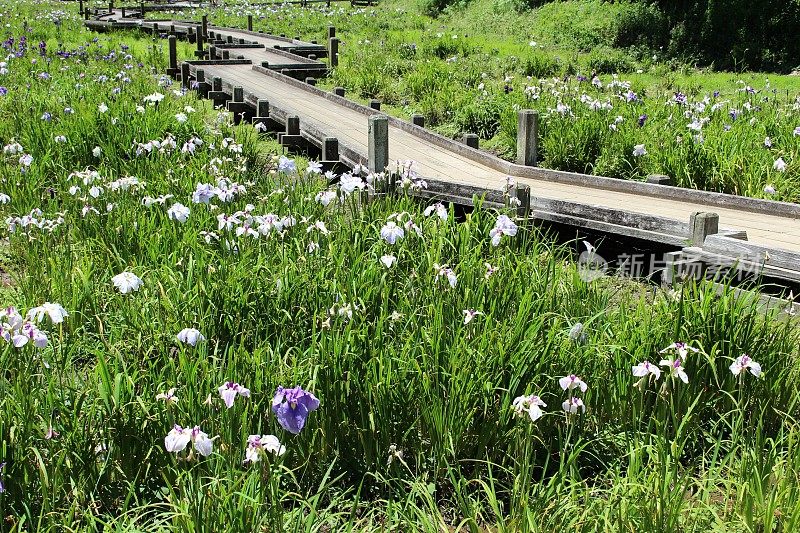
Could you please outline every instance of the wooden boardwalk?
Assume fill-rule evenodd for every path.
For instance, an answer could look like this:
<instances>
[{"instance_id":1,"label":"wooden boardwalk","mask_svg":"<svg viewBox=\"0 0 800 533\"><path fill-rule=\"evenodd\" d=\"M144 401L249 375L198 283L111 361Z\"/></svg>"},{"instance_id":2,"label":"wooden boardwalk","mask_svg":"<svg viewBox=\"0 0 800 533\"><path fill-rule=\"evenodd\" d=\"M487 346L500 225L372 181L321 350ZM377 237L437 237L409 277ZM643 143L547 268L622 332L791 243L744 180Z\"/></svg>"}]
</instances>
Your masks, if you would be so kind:
<instances>
[{"instance_id":1,"label":"wooden boardwalk","mask_svg":"<svg viewBox=\"0 0 800 533\"><path fill-rule=\"evenodd\" d=\"M389 157L391 161L413 161L415 171L429 183L428 196L469 203L475 194L485 195L490 204L503 202L503 190L509 176L520 186L530 188L530 211L534 217L669 244L708 261L760 270L771 276L796 281L800 280L800 206L792 204L570 173L516 165L401 120L389 117ZM272 125L284 126L290 116L299 117L301 134L309 143L321 146L325 137L338 139L340 160L349 165L368 162L368 116L381 113L262 66L262 62L272 65L281 59L300 64L311 61L273 47L282 45L316 46L310 43L228 28L209 28L208 32L225 40L256 43L265 47L232 50L247 61L232 64L221 61L189 61L189 74L194 80L201 69L208 89L214 77L220 79L225 94L232 95L234 88L242 88L245 104L254 116L258 101L268 101ZM692 242L691 215L698 212L718 214L719 232L712 228L703 242ZM190 31L197 23L174 22L175 27Z\"/></svg>"}]
</instances>

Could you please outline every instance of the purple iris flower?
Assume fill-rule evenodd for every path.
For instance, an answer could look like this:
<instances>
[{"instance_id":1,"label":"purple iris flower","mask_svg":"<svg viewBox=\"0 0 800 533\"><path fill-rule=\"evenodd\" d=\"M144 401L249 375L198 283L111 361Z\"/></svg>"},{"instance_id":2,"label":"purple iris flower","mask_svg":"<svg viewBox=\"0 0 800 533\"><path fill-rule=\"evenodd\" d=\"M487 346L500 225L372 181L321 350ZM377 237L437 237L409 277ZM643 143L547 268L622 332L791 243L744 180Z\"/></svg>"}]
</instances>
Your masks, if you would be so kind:
<instances>
[{"instance_id":1,"label":"purple iris flower","mask_svg":"<svg viewBox=\"0 0 800 533\"><path fill-rule=\"evenodd\" d=\"M320 404L319 400L311 393L304 390L299 386L289 389L285 389L279 385L272 402L272 410L276 414L278 421L283 428L293 434L298 434L303 428L309 413L317 409Z\"/></svg>"},{"instance_id":2,"label":"purple iris flower","mask_svg":"<svg viewBox=\"0 0 800 533\"><path fill-rule=\"evenodd\" d=\"M713 94L714 98L718 98L720 94L720 91L716 90Z\"/></svg>"},{"instance_id":3,"label":"purple iris flower","mask_svg":"<svg viewBox=\"0 0 800 533\"><path fill-rule=\"evenodd\" d=\"M643 127L645 123L648 118L648 115L646 114L642 114L638 119L638 123L639 127Z\"/></svg>"},{"instance_id":4,"label":"purple iris flower","mask_svg":"<svg viewBox=\"0 0 800 533\"><path fill-rule=\"evenodd\" d=\"M4 96L8 93L8 89L6 87L2 86L0 86L0 96Z\"/></svg>"},{"instance_id":5,"label":"purple iris flower","mask_svg":"<svg viewBox=\"0 0 800 533\"><path fill-rule=\"evenodd\" d=\"M5 492L5 488L2 482L2 480L0 477L0 493L1 493ZM0 463L0 472L5 467L6 463L4 462L2 463Z\"/></svg>"},{"instance_id":6,"label":"purple iris flower","mask_svg":"<svg viewBox=\"0 0 800 533\"><path fill-rule=\"evenodd\" d=\"M681 92L676 92L674 96L674 101L679 104L682 105L686 105L688 102L687 96Z\"/></svg>"}]
</instances>

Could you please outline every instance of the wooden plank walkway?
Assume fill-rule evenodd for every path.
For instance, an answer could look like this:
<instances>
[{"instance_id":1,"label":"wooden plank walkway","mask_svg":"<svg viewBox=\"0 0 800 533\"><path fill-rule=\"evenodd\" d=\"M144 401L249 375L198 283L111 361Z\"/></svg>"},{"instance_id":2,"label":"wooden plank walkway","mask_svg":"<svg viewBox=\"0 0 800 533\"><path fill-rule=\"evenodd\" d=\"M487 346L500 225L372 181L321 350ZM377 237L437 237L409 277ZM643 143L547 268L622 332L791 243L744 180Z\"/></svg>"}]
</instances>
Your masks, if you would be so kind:
<instances>
[{"instance_id":1,"label":"wooden plank walkway","mask_svg":"<svg viewBox=\"0 0 800 533\"><path fill-rule=\"evenodd\" d=\"M657 216L687 222L694 211L718 212L723 227L738 231L745 231L750 242L766 245L773 245L800 252L800 218L749 212L712 206L698 202L692 203L600 189L582 185L540 180L517 176L517 182L530 185L532 197L569 201L592 206ZM368 133L366 116L362 113L313 93L289 85L279 77L267 76L245 65L204 65L205 76L219 76L228 87L241 86L252 101L266 98L272 107L286 114L300 116L301 129L313 129L338 138L339 142L362 154L367 152ZM390 124L389 131L389 157L396 161L413 160L418 173L429 179L462 183L481 189L500 189L509 175L454 151L439 150L421 138Z\"/></svg>"},{"instance_id":2,"label":"wooden plank walkway","mask_svg":"<svg viewBox=\"0 0 800 533\"><path fill-rule=\"evenodd\" d=\"M434 185L434 193L453 200L471 201L472 193L488 191L491 198L498 199L509 175L519 184L530 187L531 207L535 216L651 240L686 248L690 236L689 219L694 212L719 214L720 232L707 240L709 246L693 248L697 253L755 264L764 263L771 273L786 279L800 280L800 205L750 199L728 195L519 166L437 135L417 126L389 117L389 158L393 161L413 161L416 172ZM260 66L262 61L275 62L274 51L266 47L276 41L285 42L290 40L234 29L208 28L217 35L263 44L265 48L236 49L253 64L222 64L211 62L189 62L189 72L193 78L201 68L208 84L215 76L221 79L227 93L232 94L234 87L242 87L247 103L254 109L258 100L268 100L272 120L284 125L288 116L298 116L304 136L319 146L325 137L338 138L342 160L350 164L366 162L368 150L368 117L379 112L310 86ZM190 28L196 25L176 22L175 26ZM279 51L285 57L293 54Z\"/></svg>"}]
</instances>

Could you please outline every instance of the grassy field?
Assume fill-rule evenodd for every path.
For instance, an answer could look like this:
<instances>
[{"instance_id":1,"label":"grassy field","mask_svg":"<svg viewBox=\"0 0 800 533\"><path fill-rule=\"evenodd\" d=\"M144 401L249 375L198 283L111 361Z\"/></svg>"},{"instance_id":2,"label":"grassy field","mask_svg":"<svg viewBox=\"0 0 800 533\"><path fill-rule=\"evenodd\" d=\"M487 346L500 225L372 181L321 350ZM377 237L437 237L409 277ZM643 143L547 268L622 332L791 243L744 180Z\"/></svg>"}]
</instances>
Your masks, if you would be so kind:
<instances>
[{"instance_id":1,"label":"grassy field","mask_svg":"<svg viewBox=\"0 0 800 533\"><path fill-rule=\"evenodd\" d=\"M698 282L664 290L614 277L587 282L564 249L527 222L480 206L457 221L453 207L422 205L403 191L368 201L371 177L347 174L333 187L311 162L283 156L275 143L241 126L165 77L166 41L133 34L96 35L83 29L73 4L0 3L6 23L0 97L2 252L0 379L0 531L27 531L796 531L800 525L797 324L760 311L755 301ZM654 148L658 129L652 125L646 144ZM404 18L382 14L375 18L405 24ZM353 67L334 73L337 84ZM347 62L359 51L350 43Z\"/></svg>"}]
</instances>

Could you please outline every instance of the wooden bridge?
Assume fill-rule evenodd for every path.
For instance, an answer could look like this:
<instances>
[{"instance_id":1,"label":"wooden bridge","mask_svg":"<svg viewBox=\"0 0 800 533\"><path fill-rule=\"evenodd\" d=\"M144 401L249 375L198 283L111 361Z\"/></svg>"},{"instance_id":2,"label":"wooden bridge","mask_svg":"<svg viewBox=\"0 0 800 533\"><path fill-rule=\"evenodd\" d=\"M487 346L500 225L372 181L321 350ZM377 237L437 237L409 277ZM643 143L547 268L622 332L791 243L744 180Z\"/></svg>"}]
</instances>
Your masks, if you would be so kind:
<instances>
[{"instance_id":1,"label":"wooden bridge","mask_svg":"<svg viewBox=\"0 0 800 533\"><path fill-rule=\"evenodd\" d=\"M170 74L235 113L237 117L278 132L284 145L306 146L319 150L326 164L365 165L380 172L392 161L414 161L414 169L429 185L420 195L470 205L476 195L489 205L507 204L509 176L516 186L511 194L519 200L519 213L532 218L659 243L678 250L671 256L676 264L689 261L748 271L793 283L800 282L800 205L685 189L656 183L645 183L543 169L535 166L536 114L520 111L518 150L521 164L510 163L462 142L455 141L425 129L423 116L408 122L381 114L379 102L366 107L345 98L343 88L328 92L315 87L315 80L337 63L338 39L330 28L327 46L252 31L252 18L248 30L207 26L206 22L123 20L121 12L113 11L100 22L111 27L139 27L150 32L170 34ZM196 42L198 59L178 63L174 46L176 35ZM98 21L86 21L91 28Z\"/></svg>"}]
</instances>

